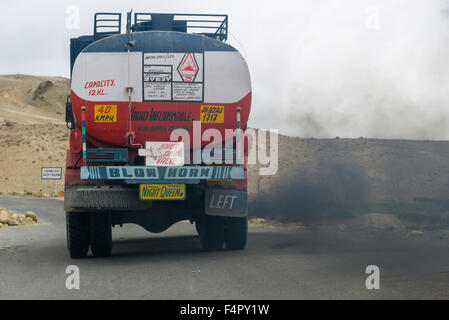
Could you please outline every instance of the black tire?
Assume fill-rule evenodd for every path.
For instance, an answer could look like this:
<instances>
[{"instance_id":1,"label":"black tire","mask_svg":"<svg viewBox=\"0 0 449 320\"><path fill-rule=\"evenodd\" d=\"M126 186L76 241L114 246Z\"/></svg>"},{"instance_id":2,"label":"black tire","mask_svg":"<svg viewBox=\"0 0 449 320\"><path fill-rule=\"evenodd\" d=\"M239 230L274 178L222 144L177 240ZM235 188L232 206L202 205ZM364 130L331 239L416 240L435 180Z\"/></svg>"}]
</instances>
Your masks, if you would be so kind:
<instances>
[{"instance_id":1,"label":"black tire","mask_svg":"<svg viewBox=\"0 0 449 320\"><path fill-rule=\"evenodd\" d=\"M71 259L85 258L87 256L89 247L89 213L82 213L66 212L66 228L67 246Z\"/></svg>"},{"instance_id":2,"label":"black tire","mask_svg":"<svg viewBox=\"0 0 449 320\"><path fill-rule=\"evenodd\" d=\"M110 256L112 248L112 230L110 218L110 213L90 213L90 244L92 252L95 257L103 257Z\"/></svg>"},{"instance_id":3,"label":"black tire","mask_svg":"<svg viewBox=\"0 0 449 320\"><path fill-rule=\"evenodd\" d=\"M243 250L246 246L247 241L248 225L248 221L247 217L242 218L238 217L228 217L226 223L224 235L224 239L227 249L232 250Z\"/></svg>"},{"instance_id":4,"label":"black tire","mask_svg":"<svg viewBox=\"0 0 449 320\"><path fill-rule=\"evenodd\" d=\"M215 251L223 249L224 237L224 218L217 216L210 216L204 213L203 213L201 222L199 225L200 233L200 237L202 248L207 251Z\"/></svg>"}]
</instances>

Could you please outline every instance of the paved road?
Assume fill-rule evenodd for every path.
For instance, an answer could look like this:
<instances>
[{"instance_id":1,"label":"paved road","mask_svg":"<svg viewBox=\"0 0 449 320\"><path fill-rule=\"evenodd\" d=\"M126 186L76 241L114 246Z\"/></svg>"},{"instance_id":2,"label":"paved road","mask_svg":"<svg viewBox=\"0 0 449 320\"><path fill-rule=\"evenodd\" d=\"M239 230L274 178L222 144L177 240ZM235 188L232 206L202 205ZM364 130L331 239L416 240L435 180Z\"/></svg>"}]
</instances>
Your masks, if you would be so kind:
<instances>
[{"instance_id":1,"label":"paved road","mask_svg":"<svg viewBox=\"0 0 449 320\"><path fill-rule=\"evenodd\" d=\"M269 227L251 226L248 246L245 251L202 252L193 225L181 222L162 234L151 234L137 226L127 225L113 231L114 241L113 256L109 258L72 260L67 255L65 237L65 218L62 201L42 199L10 199L0 198L0 207L21 212L32 210L38 214L42 224L34 226L0 228L0 299L181 299L370 299L449 298L449 237L443 233L432 233L419 237L412 237L394 233L379 234L303 228L299 230ZM381 275L380 290L366 290L365 285L365 267L372 264L380 266ZM65 286L67 266L72 264L79 266L81 274L81 290L67 290Z\"/></svg>"}]
</instances>

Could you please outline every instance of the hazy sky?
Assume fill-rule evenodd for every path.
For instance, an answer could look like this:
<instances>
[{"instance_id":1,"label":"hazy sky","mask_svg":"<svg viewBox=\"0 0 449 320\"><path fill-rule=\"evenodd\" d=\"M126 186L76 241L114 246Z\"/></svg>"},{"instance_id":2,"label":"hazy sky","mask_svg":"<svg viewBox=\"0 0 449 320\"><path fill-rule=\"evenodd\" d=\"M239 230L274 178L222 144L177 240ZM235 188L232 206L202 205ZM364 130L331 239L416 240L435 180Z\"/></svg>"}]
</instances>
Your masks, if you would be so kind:
<instances>
[{"instance_id":1,"label":"hazy sky","mask_svg":"<svg viewBox=\"0 0 449 320\"><path fill-rule=\"evenodd\" d=\"M249 125L265 128L277 128L284 133L306 137L360 137L439 139L449 139L449 3L445 0L363 0L228 1L118 1L114 0L80 1L38 1L2 0L0 4L0 44L0 74L24 74L69 76L69 37L92 33L94 12L104 11L124 13L130 9L143 12L212 13L229 13L231 34L229 42L242 52L249 64L253 85L253 107ZM80 9L80 29L67 29L68 7L75 5Z\"/></svg>"}]
</instances>

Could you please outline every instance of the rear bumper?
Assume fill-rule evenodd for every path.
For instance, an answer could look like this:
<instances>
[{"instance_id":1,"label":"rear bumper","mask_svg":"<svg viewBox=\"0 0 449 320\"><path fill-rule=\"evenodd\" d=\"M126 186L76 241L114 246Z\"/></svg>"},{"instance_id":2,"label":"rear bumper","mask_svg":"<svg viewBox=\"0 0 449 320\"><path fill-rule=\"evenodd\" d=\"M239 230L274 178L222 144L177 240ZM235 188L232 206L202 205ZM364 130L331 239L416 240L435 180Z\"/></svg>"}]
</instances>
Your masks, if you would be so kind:
<instances>
[{"instance_id":1,"label":"rear bumper","mask_svg":"<svg viewBox=\"0 0 449 320\"><path fill-rule=\"evenodd\" d=\"M64 197L64 203L65 211L71 212L78 211L143 211L152 208L152 201L140 201L138 190L134 189L119 187L98 187L80 186L76 187L66 186Z\"/></svg>"},{"instance_id":2,"label":"rear bumper","mask_svg":"<svg viewBox=\"0 0 449 320\"><path fill-rule=\"evenodd\" d=\"M154 211L163 206L170 210L189 210L197 212L202 206L208 215L241 217L247 215L247 200L245 168L240 166L193 166L171 167L127 166L82 166L77 174L79 178L74 184L66 184L65 197L65 211L114 211L119 212L142 211ZM169 184L187 184L187 195L185 201L170 201L164 200L164 205L158 201L140 200L138 184Z\"/></svg>"},{"instance_id":3,"label":"rear bumper","mask_svg":"<svg viewBox=\"0 0 449 320\"><path fill-rule=\"evenodd\" d=\"M187 195L185 200L181 201L171 201L165 200L161 201L141 200L139 197L139 191L138 187L108 186L66 186L64 202L65 211L70 212L121 212L127 213L140 211L141 212L181 212L190 213L190 216L200 213L202 207L208 215L236 217L243 217L247 215L247 190L217 189L208 189L205 184L197 184L195 185L188 185L186 191Z\"/></svg>"}]
</instances>

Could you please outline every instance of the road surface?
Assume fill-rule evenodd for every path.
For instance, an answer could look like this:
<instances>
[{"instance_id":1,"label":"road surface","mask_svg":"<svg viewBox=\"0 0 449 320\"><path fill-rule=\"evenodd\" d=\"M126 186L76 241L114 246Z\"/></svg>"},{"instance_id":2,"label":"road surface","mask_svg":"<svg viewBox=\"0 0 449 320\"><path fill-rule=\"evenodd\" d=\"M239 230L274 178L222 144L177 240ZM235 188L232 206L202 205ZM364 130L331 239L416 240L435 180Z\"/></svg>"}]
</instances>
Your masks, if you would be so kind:
<instances>
[{"instance_id":1,"label":"road surface","mask_svg":"<svg viewBox=\"0 0 449 320\"><path fill-rule=\"evenodd\" d=\"M379 234L318 229L293 229L270 227L250 226L247 250L240 251L202 252L194 226L187 223L180 223L161 234L150 234L138 226L128 225L113 230L114 244L112 257L71 260L66 250L65 227L65 217L62 201L50 199L14 199L0 198L0 207L23 213L31 209L38 214L41 224L32 226L0 228L0 299L243 299L449 299L449 233L427 233L422 236L410 236L390 232ZM368 276L365 272L367 265L377 265L380 270L380 290L366 290L365 281ZM80 270L80 290L70 290L66 288L66 269L68 265L77 265Z\"/></svg>"}]
</instances>

